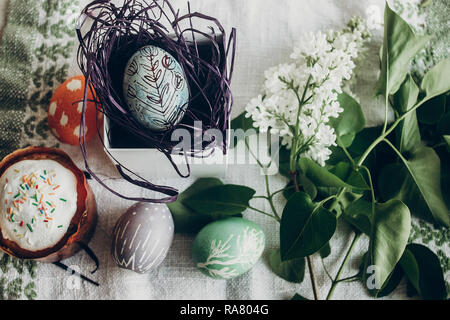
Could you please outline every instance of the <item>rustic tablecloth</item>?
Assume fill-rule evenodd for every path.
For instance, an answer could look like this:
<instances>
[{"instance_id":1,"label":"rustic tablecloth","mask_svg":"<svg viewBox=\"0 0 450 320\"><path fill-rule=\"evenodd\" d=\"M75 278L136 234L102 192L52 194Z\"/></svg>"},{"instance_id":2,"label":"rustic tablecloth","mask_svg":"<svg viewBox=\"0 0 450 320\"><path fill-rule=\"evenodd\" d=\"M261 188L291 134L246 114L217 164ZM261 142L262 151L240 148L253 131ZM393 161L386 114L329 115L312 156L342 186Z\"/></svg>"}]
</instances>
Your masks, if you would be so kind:
<instances>
[{"instance_id":1,"label":"rustic tablecloth","mask_svg":"<svg viewBox=\"0 0 450 320\"><path fill-rule=\"evenodd\" d=\"M268 264L268 258L271 251L279 246L278 224L257 214L246 212L245 216L260 224L266 234L267 246L262 258L250 272L236 279L225 281L212 280L199 272L192 262L190 251L193 237L177 234L168 255L162 265L148 274L140 275L117 267L110 256L111 233L116 220L133 203L115 197L95 182L90 182L96 197L99 213L99 223L90 245L99 257L100 269L91 277L102 285L97 287L73 277L52 265L22 261L0 254L0 299L248 299L289 299L296 291L307 297L312 298L308 274L302 284L291 284L273 274ZM58 146L68 153L82 169L83 163L79 148L61 144L49 133L46 120L48 102L54 89L69 76L80 74L74 58L77 42L73 25L86 0L0 0L0 29L6 20L0 47L0 158L17 148L29 145ZM235 72L232 87L235 98L233 116L239 115L250 98L258 94L263 81L263 71L269 67L286 60L300 32L309 30L340 29L353 14L364 16L367 6L378 5L382 15L384 0L302 0L225 0L196 0L191 3L192 9L218 17L227 29L235 26L238 31L238 46ZM382 35L375 32L364 62L357 75L354 92L362 103L369 125L378 124L384 115L380 101L372 98L373 86L377 77L378 61L377 55ZM414 220L412 240L427 243L438 254L449 281L449 230L436 230L427 224ZM88 151L92 167L99 175L110 179L115 188L139 195L145 194L121 180L98 142L89 143ZM230 167L224 181L251 186L262 195L262 177L256 167ZM332 240L332 254L324 261L332 275L336 272L350 239L349 229L341 225ZM335 299L365 299L370 297L359 282L340 284L335 292ZM420 25L422 17L416 14L417 0L395 0L395 9L405 17ZM80 253L64 262L85 275L95 267L86 255ZM314 261L321 298L325 297L330 285L319 258L315 256ZM367 240L359 243L343 276L355 274L362 254L367 248ZM157 182L171 185L182 190L191 184L193 179L163 179ZM406 298L406 286L403 282L397 291L387 298ZM283 177L275 176L270 179L274 190L287 183ZM172 3L182 9L186 8L186 0L177 0ZM264 209L264 203L255 201L254 205ZM444 1L435 0L444 4L440 10L449 10ZM276 204L280 210L284 204L281 199Z\"/></svg>"}]
</instances>

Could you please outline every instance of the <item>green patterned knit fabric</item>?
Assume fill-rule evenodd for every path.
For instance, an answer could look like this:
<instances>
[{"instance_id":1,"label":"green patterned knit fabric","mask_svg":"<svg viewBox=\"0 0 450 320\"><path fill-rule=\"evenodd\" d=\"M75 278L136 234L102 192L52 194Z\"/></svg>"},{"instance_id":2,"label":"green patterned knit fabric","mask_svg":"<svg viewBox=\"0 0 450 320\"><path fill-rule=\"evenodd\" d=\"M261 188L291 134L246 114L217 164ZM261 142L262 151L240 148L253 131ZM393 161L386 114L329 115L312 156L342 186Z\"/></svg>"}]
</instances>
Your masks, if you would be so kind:
<instances>
[{"instance_id":1,"label":"green patterned knit fabric","mask_svg":"<svg viewBox=\"0 0 450 320\"><path fill-rule=\"evenodd\" d=\"M11 1L9 5L9 12L7 20L7 26L4 30L0 50L0 159L13 150L20 146L21 135L23 126L22 121L25 116L25 107L27 103L28 90L31 71L32 49L35 37L34 34L38 24L38 18L37 3L24 0L18 1Z\"/></svg>"},{"instance_id":2,"label":"green patterned knit fabric","mask_svg":"<svg viewBox=\"0 0 450 320\"><path fill-rule=\"evenodd\" d=\"M75 22L80 10L80 4L78 0L9 0L6 24L0 42L0 159L14 150L30 145L58 146L57 140L48 132L47 115L48 104L54 90L61 83L66 79L75 43ZM33 299L38 298L37 271L41 266L33 261L28 261L12 258L5 254L0 253L0 299Z\"/></svg>"}]
</instances>

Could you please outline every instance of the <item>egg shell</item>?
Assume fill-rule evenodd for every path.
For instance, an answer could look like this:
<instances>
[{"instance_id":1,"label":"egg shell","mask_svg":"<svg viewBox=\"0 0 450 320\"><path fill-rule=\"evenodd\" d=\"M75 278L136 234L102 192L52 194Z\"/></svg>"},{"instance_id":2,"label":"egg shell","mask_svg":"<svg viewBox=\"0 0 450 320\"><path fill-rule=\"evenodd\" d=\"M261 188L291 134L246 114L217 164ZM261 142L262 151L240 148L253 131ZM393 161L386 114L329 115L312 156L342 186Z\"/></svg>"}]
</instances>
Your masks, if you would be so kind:
<instances>
[{"instance_id":1,"label":"egg shell","mask_svg":"<svg viewBox=\"0 0 450 320\"><path fill-rule=\"evenodd\" d=\"M158 266L165 258L173 240L174 230L173 220L170 212L165 204L157 204L140 202L132 206L119 218L113 230L112 253L113 260L117 263L119 267L132 270L138 273L145 273Z\"/></svg>"},{"instance_id":2,"label":"egg shell","mask_svg":"<svg viewBox=\"0 0 450 320\"><path fill-rule=\"evenodd\" d=\"M265 237L263 232L259 226L253 222L242 218L237 218L233 217L211 223L206 226L199 232L194 241L192 251L193 258L196 265L203 273L213 278L220 279L230 279L238 276L246 272L252 268L261 256L265 246Z\"/></svg>"},{"instance_id":3,"label":"egg shell","mask_svg":"<svg viewBox=\"0 0 450 320\"><path fill-rule=\"evenodd\" d=\"M85 85L85 78L82 74L68 79L56 89L50 101L48 112L48 123L51 131L56 138L61 142L77 146L79 142L81 115L82 111ZM96 127L97 117L99 120L99 126L102 126L103 116L102 112L97 112L92 92L89 89L87 99L88 99L85 116L86 118L85 136L86 142L93 138L97 133Z\"/></svg>"},{"instance_id":4,"label":"egg shell","mask_svg":"<svg viewBox=\"0 0 450 320\"><path fill-rule=\"evenodd\" d=\"M156 131L163 131L180 122L185 112L189 98L189 90L185 75L181 66L175 58L168 52L158 47L150 45L140 49L131 57L126 66L124 74L123 87L123 94L129 109L138 122L150 129Z\"/></svg>"}]
</instances>

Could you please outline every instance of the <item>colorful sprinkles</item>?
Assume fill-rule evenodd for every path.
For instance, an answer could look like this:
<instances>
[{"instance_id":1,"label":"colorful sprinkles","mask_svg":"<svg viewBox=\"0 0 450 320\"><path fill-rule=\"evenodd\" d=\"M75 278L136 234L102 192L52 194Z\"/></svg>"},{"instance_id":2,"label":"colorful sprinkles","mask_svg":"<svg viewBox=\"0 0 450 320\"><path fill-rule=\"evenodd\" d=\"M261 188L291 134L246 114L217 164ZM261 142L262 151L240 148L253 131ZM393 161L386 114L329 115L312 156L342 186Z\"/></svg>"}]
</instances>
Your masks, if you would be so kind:
<instances>
[{"instance_id":1,"label":"colorful sprinkles","mask_svg":"<svg viewBox=\"0 0 450 320\"><path fill-rule=\"evenodd\" d=\"M11 196L5 200L6 213L9 221L15 224L13 231L16 233L18 238L23 238L27 232L34 232L38 223L44 223L47 229L50 227L53 219L50 215L54 214L57 207L56 200L67 202L66 199L58 197L54 191L58 189L60 185L51 183L55 180L56 174L53 169L51 172L45 169L39 173L35 172L24 174L21 178L21 183L16 191L11 191L10 182L6 177L4 184L5 195ZM37 214L30 219L21 214L22 209L27 206L30 208L35 208ZM43 188L38 182L45 183ZM64 225L58 225L57 228L61 229ZM20 170L14 169L14 172L20 173ZM37 216L42 217L38 220Z\"/></svg>"}]
</instances>

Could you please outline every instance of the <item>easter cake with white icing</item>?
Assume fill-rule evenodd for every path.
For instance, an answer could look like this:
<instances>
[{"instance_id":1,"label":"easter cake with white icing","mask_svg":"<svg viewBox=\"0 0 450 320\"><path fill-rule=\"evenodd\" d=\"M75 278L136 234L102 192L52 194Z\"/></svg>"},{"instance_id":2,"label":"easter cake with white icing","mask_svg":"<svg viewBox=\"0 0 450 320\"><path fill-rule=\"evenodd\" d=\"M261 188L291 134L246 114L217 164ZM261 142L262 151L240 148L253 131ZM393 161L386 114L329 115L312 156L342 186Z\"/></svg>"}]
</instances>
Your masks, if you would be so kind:
<instances>
[{"instance_id":1,"label":"easter cake with white icing","mask_svg":"<svg viewBox=\"0 0 450 320\"><path fill-rule=\"evenodd\" d=\"M77 192L76 186L77 182L73 173L54 160L22 160L9 167L0 178L1 182L4 186L0 194L1 201L0 206L0 226L3 238L13 241L23 249L34 251L48 248L54 246L66 233L71 220L76 212Z\"/></svg>"},{"instance_id":2,"label":"easter cake with white icing","mask_svg":"<svg viewBox=\"0 0 450 320\"><path fill-rule=\"evenodd\" d=\"M83 172L76 167L67 154L57 149L32 147L15 151L0 162L0 248L7 253L16 257L27 259L35 259L52 262L66 258L80 249L79 242L87 242L92 234L97 218L95 200Z\"/></svg>"}]
</instances>

